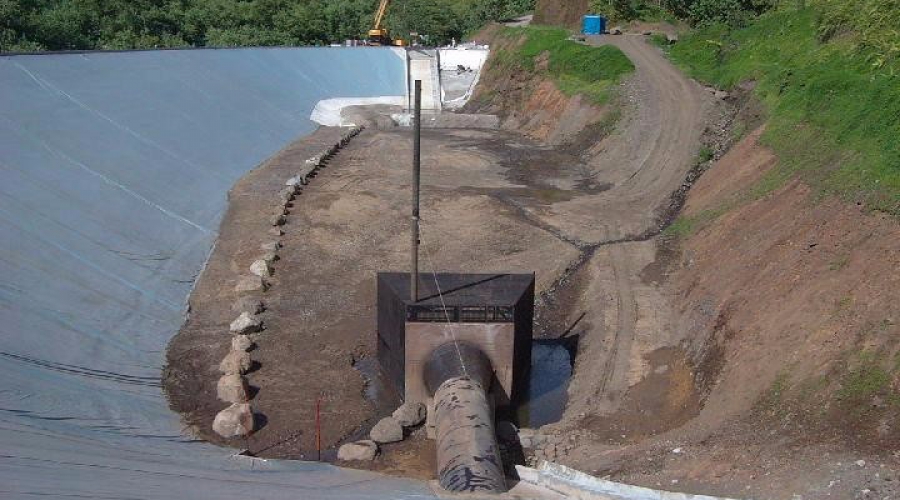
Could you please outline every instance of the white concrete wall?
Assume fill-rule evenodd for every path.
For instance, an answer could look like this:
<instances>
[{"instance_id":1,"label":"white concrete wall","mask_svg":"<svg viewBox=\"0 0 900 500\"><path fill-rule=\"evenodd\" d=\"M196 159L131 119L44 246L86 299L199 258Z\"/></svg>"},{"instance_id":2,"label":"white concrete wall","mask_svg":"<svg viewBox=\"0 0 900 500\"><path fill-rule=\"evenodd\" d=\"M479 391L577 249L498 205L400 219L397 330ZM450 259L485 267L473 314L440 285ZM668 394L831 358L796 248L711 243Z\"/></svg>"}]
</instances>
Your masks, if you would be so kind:
<instances>
[{"instance_id":1,"label":"white concrete wall","mask_svg":"<svg viewBox=\"0 0 900 500\"><path fill-rule=\"evenodd\" d=\"M422 109L436 111L442 110L440 76L437 50L429 50L411 49L407 52L409 73L409 106L412 110L414 97L413 92L415 80L422 80Z\"/></svg>"},{"instance_id":2,"label":"white concrete wall","mask_svg":"<svg viewBox=\"0 0 900 500\"><path fill-rule=\"evenodd\" d=\"M463 47L439 49L441 85L441 98L444 108L451 109L458 109L465 105L471 97L480 78L481 71L489 55L489 51L486 46L470 47ZM463 67L467 71L460 72L458 67Z\"/></svg>"},{"instance_id":3,"label":"white concrete wall","mask_svg":"<svg viewBox=\"0 0 900 500\"><path fill-rule=\"evenodd\" d=\"M439 49L440 63L441 70L454 69L461 65L467 68L471 68L475 71L480 71L487 59L490 51L486 48L473 48L469 49L462 48Z\"/></svg>"}]
</instances>

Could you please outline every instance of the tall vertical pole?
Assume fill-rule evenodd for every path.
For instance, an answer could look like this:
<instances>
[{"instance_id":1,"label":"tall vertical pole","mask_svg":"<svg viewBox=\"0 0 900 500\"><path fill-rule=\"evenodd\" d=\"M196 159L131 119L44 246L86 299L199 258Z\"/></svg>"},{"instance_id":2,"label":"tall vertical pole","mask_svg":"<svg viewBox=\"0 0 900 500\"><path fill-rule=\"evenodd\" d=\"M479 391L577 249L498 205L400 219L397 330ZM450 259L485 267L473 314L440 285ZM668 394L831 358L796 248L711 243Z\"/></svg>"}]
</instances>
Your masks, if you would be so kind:
<instances>
[{"instance_id":1,"label":"tall vertical pole","mask_svg":"<svg viewBox=\"0 0 900 500\"><path fill-rule=\"evenodd\" d=\"M421 80L415 80L414 89L414 130L412 188L411 249L412 266L410 279L411 301L417 302L419 296L418 292L419 278L418 257L419 235L419 201L420 179L421 123Z\"/></svg>"}]
</instances>

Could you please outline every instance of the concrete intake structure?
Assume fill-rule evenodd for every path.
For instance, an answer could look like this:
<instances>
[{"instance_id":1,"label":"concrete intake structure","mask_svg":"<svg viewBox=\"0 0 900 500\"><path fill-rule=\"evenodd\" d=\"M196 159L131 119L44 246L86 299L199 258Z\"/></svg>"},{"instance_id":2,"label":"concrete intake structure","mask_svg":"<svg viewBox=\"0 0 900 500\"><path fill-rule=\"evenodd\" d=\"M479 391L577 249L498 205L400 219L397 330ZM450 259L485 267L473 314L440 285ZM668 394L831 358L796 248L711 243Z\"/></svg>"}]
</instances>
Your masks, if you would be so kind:
<instances>
[{"instance_id":1,"label":"concrete intake structure","mask_svg":"<svg viewBox=\"0 0 900 500\"><path fill-rule=\"evenodd\" d=\"M433 351L424 368L425 382L434 399L433 413L436 430L436 441L438 477L441 487L447 491L462 492L504 493L507 487L493 422L493 414L487 393L493 374L489 360L485 354L474 345L454 340L439 347Z\"/></svg>"}]
</instances>

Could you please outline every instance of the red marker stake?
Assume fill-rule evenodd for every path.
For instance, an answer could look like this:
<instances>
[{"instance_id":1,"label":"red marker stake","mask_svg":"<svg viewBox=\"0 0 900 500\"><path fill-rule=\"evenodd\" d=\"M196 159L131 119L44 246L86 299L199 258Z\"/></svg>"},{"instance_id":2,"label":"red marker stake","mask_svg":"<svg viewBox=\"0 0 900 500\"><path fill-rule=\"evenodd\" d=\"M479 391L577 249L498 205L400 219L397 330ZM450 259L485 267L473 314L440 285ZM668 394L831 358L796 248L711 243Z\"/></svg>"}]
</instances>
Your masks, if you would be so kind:
<instances>
[{"instance_id":1,"label":"red marker stake","mask_svg":"<svg viewBox=\"0 0 900 500\"><path fill-rule=\"evenodd\" d=\"M315 418L316 426L316 439L317 457L317 461L321 461L321 438L320 415L320 410L321 398L317 398L316 403L316 414Z\"/></svg>"}]
</instances>

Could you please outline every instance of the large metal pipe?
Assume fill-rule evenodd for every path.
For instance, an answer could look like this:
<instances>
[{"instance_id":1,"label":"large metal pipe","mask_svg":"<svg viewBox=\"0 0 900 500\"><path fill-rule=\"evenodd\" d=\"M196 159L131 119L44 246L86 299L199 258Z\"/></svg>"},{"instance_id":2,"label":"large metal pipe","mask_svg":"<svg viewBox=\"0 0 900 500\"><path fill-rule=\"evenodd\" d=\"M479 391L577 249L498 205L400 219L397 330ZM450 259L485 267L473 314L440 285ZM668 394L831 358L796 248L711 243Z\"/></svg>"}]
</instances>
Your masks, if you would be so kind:
<instances>
[{"instance_id":1,"label":"large metal pipe","mask_svg":"<svg viewBox=\"0 0 900 500\"><path fill-rule=\"evenodd\" d=\"M503 493L508 490L496 438L493 415L488 399L487 393L492 377L491 365L486 355L475 346L462 342L453 341L437 348L431 355L424 368L425 383L434 398L433 419L436 429L438 479L442 488L448 491L460 492Z\"/></svg>"}]
</instances>

